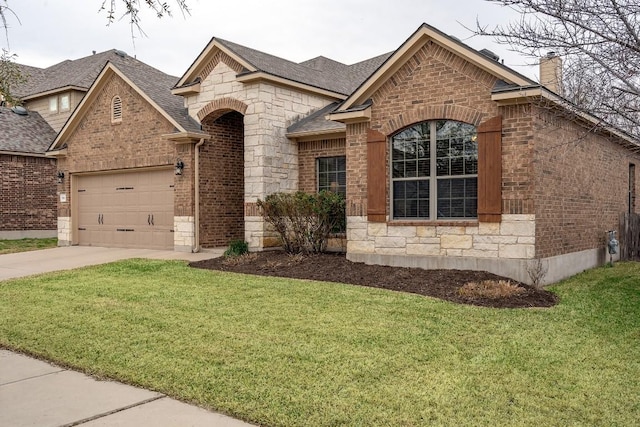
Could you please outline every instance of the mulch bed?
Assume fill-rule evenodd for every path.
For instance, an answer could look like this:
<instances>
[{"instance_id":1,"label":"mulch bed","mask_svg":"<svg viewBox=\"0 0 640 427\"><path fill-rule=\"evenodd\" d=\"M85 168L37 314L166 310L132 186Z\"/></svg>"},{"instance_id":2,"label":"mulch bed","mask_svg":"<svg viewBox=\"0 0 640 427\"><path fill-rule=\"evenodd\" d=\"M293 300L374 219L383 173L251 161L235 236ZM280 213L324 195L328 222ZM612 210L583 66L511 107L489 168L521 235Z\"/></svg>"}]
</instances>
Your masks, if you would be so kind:
<instances>
[{"instance_id":1,"label":"mulch bed","mask_svg":"<svg viewBox=\"0 0 640 427\"><path fill-rule=\"evenodd\" d=\"M344 254L323 254L300 256L293 256L281 251L266 251L247 255L239 259L218 258L190 263L192 267L265 276L273 276L344 283L418 294L437 298L458 303L499 308L549 307L557 303L557 296L549 291L532 287L486 272L462 270L427 270L416 268L411 268L370 265L348 261ZM478 297L465 297L457 292L466 283L501 279L510 281L525 290L520 294L495 299Z\"/></svg>"}]
</instances>

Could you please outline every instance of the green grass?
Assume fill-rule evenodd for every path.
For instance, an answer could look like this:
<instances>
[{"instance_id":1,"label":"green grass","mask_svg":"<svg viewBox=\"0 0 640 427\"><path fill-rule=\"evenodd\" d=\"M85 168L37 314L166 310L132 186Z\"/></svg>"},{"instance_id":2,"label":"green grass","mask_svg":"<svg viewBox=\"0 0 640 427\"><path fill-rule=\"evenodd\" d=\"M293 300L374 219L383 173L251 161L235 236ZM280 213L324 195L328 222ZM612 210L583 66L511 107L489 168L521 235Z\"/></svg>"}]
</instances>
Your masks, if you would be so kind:
<instances>
[{"instance_id":1,"label":"green grass","mask_svg":"<svg viewBox=\"0 0 640 427\"><path fill-rule=\"evenodd\" d=\"M41 238L39 239L29 238L13 240L0 240L0 255L5 254L29 251L57 247L57 238Z\"/></svg>"},{"instance_id":2,"label":"green grass","mask_svg":"<svg viewBox=\"0 0 640 427\"><path fill-rule=\"evenodd\" d=\"M337 284L232 274L191 269L180 262L133 260L0 283L0 345L24 351L98 375L157 390L172 396L267 426L356 425L412 426L416 425L565 426L638 425L640 414L640 263L622 263L584 273L551 288L562 298L559 305L550 309L492 309L459 305L410 294Z\"/></svg>"}]
</instances>

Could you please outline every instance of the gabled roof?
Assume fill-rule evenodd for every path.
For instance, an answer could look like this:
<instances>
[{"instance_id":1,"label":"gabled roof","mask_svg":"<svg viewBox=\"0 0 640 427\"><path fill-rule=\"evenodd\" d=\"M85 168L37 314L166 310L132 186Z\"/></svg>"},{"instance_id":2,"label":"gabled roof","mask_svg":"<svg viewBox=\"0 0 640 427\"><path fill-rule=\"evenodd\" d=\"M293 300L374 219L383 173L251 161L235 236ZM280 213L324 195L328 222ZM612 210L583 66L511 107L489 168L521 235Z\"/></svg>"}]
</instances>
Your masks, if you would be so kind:
<instances>
[{"instance_id":1,"label":"gabled roof","mask_svg":"<svg viewBox=\"0 0 640 427\"><path fill-rule=\"evenodd\" d=\"M322 56L298 64L294 62L225 40L214 37L177 83L176 88L184 87L193 84L202 68L206 65L210 57L218 50L222 51L242 65L246 69L241 73L244 78L254 73L281 79L292 82L327 91L336 95L337 99L342 99L348 95L385 60L388 54L366 60L349 66Z\"/></svg>"},{"instance_id":2,"label":"gabled roof","mask_svg":"<svg viewBox=\"0 0 640 427\"><path fill-rule=\"evenodd\" d=\"M171 123L173 124L177 132L200 133L200 125L188 115L187 109L183 106L183 98L170 93L170 89L178 78L168 75L131 57L129 61L121 61L117 64L108 61L78 106L63 127L51 145L49 151L60 149L68 137L75 129L86 111L97 96L109 77L115 74L121 78L146 100Z\"/></svg>"},{"instance_id":3,"label":"gabled roof","mask_svg":"<svg viewBox=\"0 0 640 427\"><path fill-rule=\"evenodd\" d=\"M115 64L120 65L136 60L130 57L123 52L114 49L73 60L67 60L43 69L19 64L28 79L24 84L17 86L14 90L15 96L26 100L65 90L72 89L83 91L87 91L107 62L111 62Z\"/></svg>"},{"instance_id":4,"label":"gabled roof","mask_svg":"<svg viewBox=\"0 0 640 427\"><path fill-rule=\"evenodd\" d=\"M35 154L43 154L47 149L57 134L46 121L37 112L29 112L25 115L16 114L12 109L5 107L0 107L0 152L12 152L18 154L24 153Z\"/></svg>"},{"instance_id":5,"label":"gabled roof","mask_svg":"<svg viewBox=\"0 0 640 427\"><path fill-rule=\"evenodd\" d=\"M531 79L494 60L454 38L429 25L424 23L394 52L381 61L378 68L372 71L349 96L338 109L336 114L362 104L391 76L402 67L402 65L422 47L426 41L430 40L444 47L489 73L509 84L514 84L519 86L535 84Z\"/></svg>"}]
</instances>

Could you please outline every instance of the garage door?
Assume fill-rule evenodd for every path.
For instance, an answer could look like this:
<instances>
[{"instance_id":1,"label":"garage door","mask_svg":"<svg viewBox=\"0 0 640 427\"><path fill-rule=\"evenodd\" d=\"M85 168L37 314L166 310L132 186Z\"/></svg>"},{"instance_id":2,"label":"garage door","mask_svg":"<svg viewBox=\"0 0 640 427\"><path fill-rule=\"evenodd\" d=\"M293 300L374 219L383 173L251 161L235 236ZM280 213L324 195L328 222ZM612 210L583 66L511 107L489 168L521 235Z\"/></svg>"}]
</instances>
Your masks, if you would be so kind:
<instances>
[{"instance_id":1,"label":"garage door","mask_svg":"<svg viewBox=\"0 0 640 427\"><path fill-rule=\"evenodd\" d=\"M164 249L173 249L174 242L173 235L173 193L174 177L171 170L154 170L150 171L83 176L77 177L78 244L83 245L111 247Z\"/></svg>"}]
</instances>

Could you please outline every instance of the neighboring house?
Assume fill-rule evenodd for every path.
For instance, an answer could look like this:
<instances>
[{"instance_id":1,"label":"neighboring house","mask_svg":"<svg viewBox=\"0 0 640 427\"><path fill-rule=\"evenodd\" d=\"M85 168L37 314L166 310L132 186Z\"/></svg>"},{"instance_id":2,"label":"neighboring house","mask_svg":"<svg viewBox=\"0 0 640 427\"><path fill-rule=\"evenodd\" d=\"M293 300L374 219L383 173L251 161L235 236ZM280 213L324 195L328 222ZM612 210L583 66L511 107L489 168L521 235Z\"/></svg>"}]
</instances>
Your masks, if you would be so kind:
<instances>
[{"instance_id":1,"label":"neighboring house","mask_svg":"<svg viewBox=\"0 0 640 427\"><path fill-rule=\"evenodd\" d=\"M18 108L0 107L0 239L56 237L57 212L56 205L56 159L47 158L44 154L55 136L55 132L39 114Z\"/></svg>"},{"instance_id":2,"label":"neighboring house","mask_svg":"<svg viewBox=\"0 0 640 427\"><path fill-rule=\"evenodd\" d=\"M361 262L433 268L483 269L528 282L527 265L538 258L550 269L545 281L553 281L605 262L606 231L617 227L619 213L636 210L637 180L635 169L640 163L639 142L585 114L573 114L558 93L556 58L545 59L541 85L500 64L490 53L477 51L425 24L394 52L349 66L321 57L298 64L214 37L179 80L153 70L108 63L49 149L67 178L57 190L66 196L58 201L59 241L64 244L158 247L188 250L227 245L231 239L246 239L253 251L278 244L257 210L256 201L278 191L315 191L326 188L344 192L347 199L347 258Z\"/></svg>"},{"instance_id":3,"label":"neighboring house","mask_svg":"<svg viewBox=\"0 0 640 427\"><path fill-rule=\"evenodd\" d=\"M52 66L43 69L24 65L20 65L22 72L28 79L25 83L16 87L12 95L20 99L24 107L31 111L37 111L50 125L57 133L80 102L106 63L110 61L117 64L127 60L126 53L113 49L74 60L66 60Z\"/></svg>"}]
</instances>

